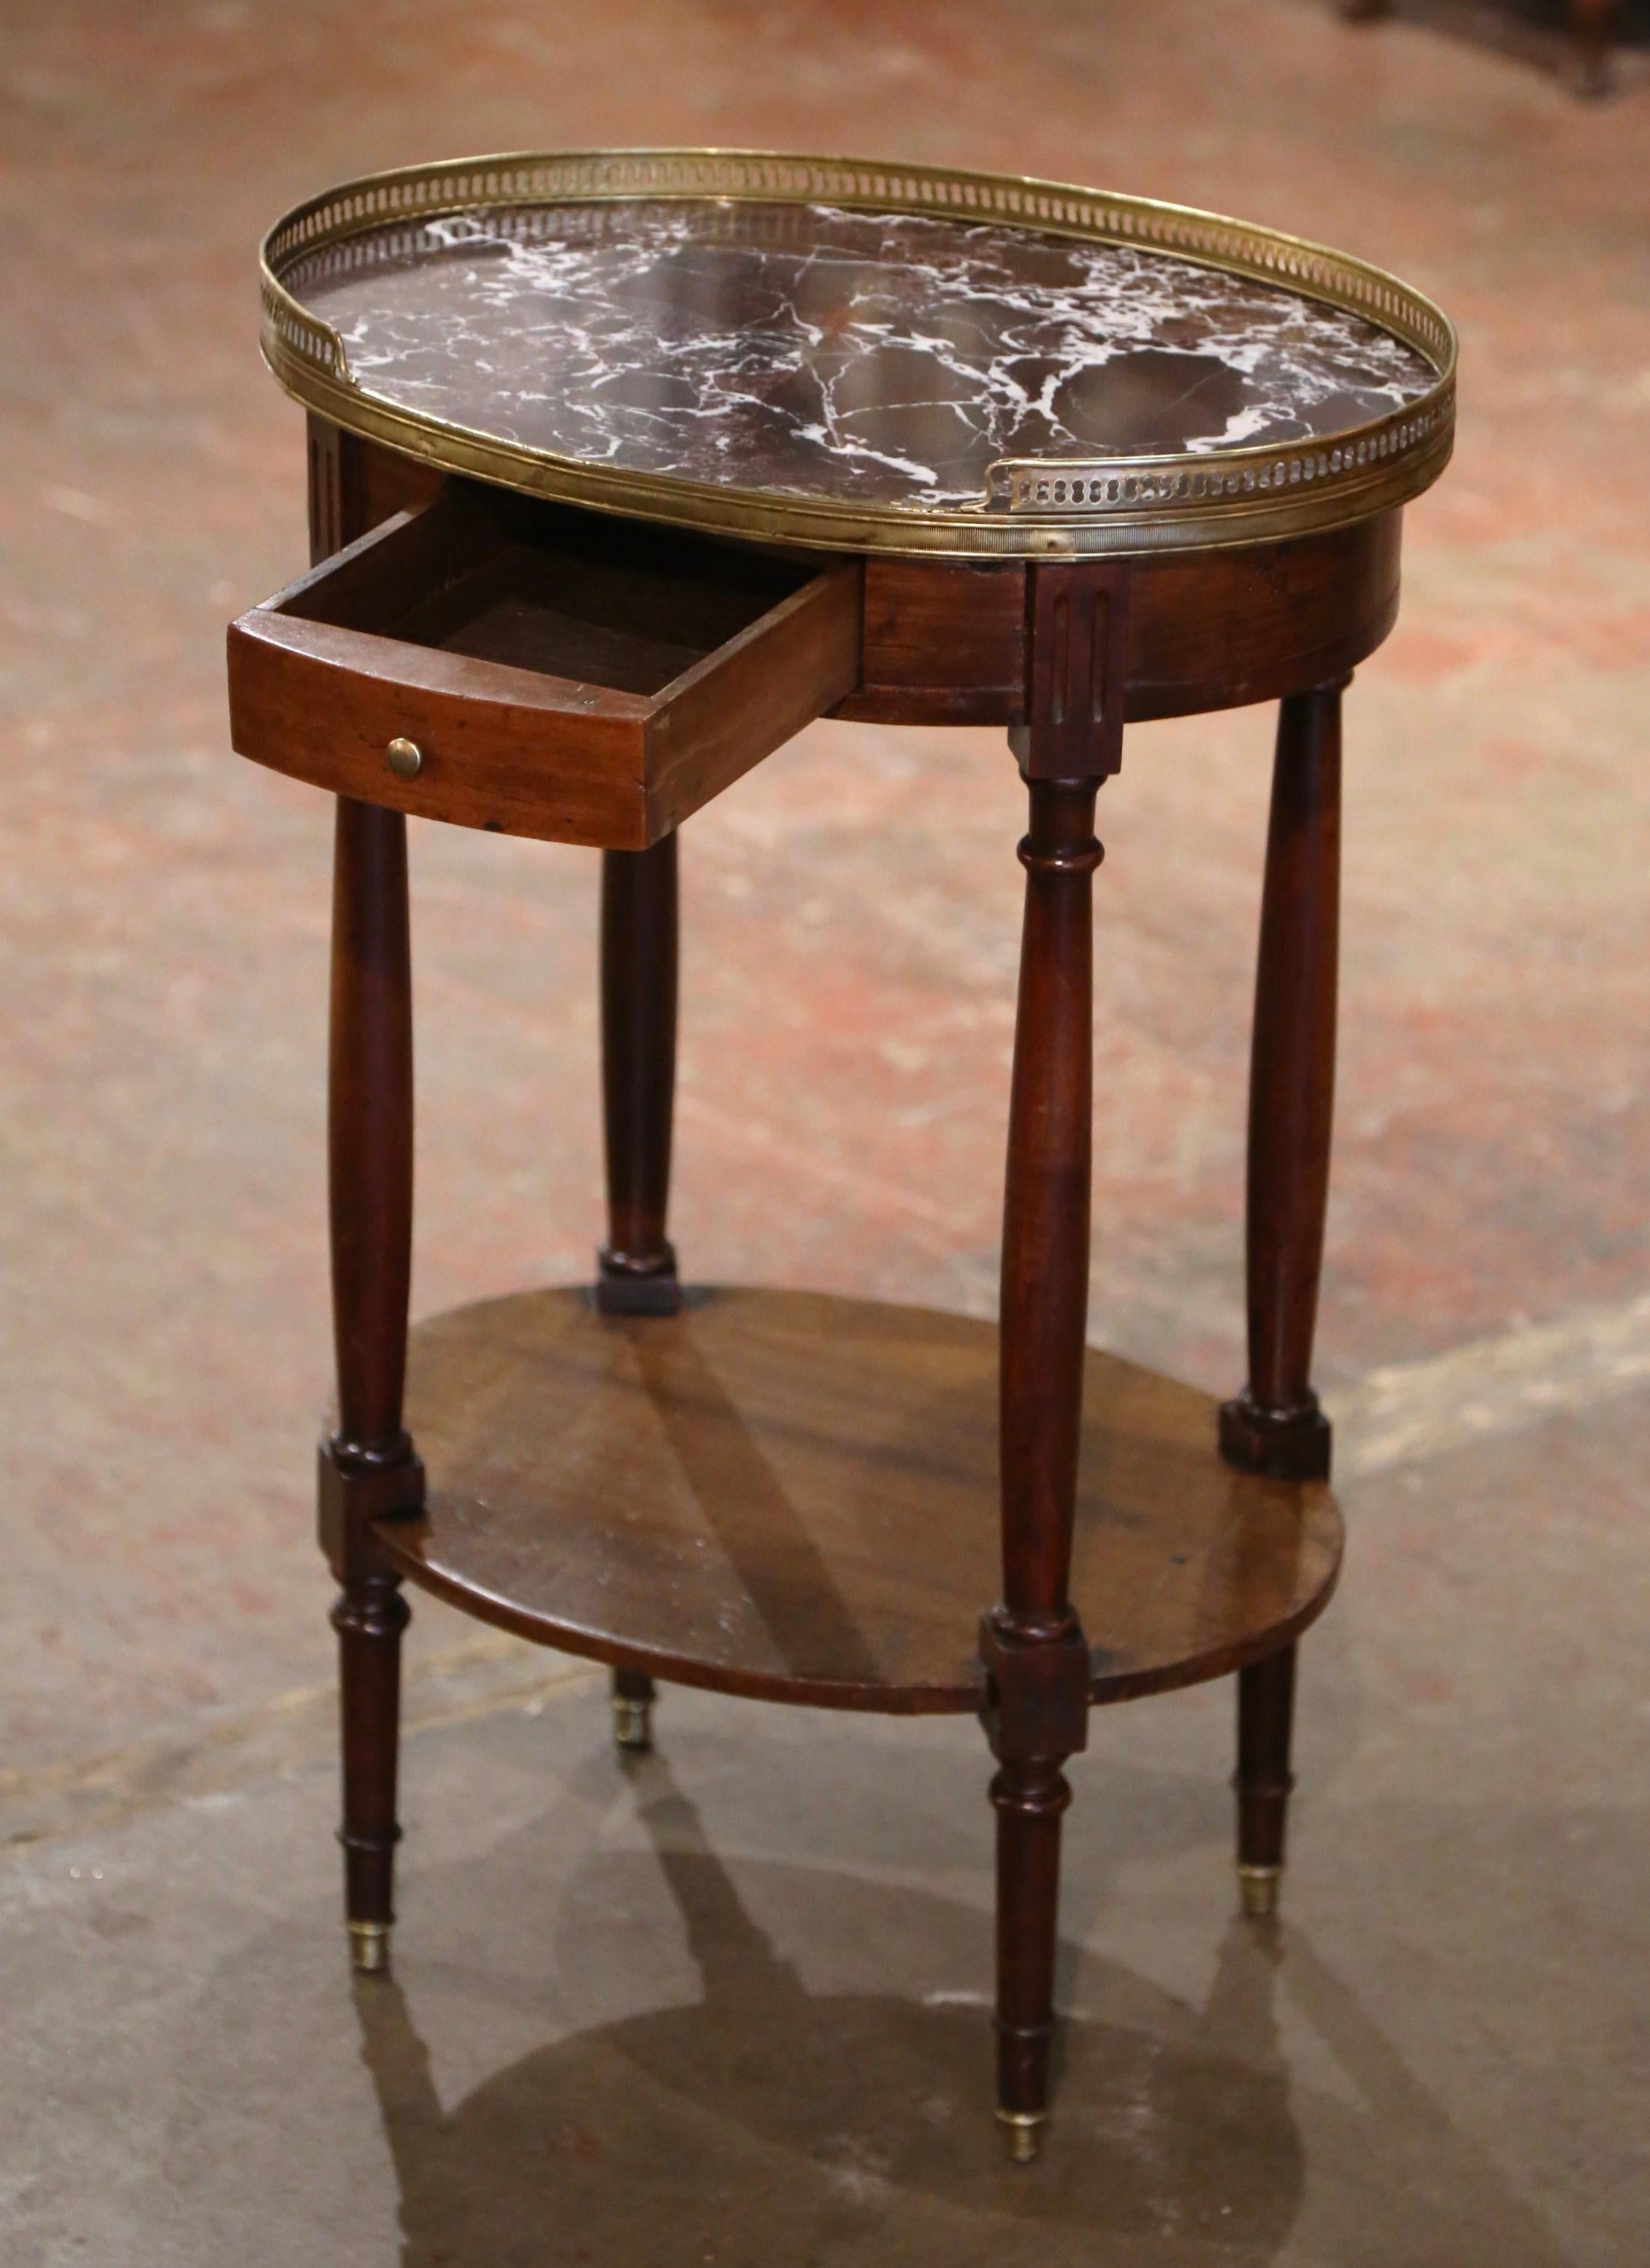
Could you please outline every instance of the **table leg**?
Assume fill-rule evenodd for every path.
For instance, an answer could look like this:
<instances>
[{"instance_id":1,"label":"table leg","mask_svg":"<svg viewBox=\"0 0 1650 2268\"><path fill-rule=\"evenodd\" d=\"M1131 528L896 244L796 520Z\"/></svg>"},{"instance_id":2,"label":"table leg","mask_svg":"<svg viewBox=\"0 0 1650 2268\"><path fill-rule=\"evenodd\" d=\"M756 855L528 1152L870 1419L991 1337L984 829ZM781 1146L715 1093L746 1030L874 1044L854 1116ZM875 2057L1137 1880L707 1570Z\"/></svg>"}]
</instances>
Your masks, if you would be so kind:
<instances>
[{"instance_id":1,"label":"table leg","mask_svg":"<svg viewBox=\"0 0 1650 2268\"><path fill-rule=\"evenodd\" d=\"M603 854L601 899L601 980L604 1123L609 1230L598 1258L597 1302L603 1313L628 1315L672 1314L681 1304L674 1250L666 1233L673 1122L678 991L679 924L677 837L674 832L644 852L610 850ZM615 1670L610 1690L615 1743L622 1751L638 1754L651 1749L655 1684L645 1672Z\"/></svg>"},{"instance_id":2,"label":"table leg","mask_svg":"<svg viewBox=\"0 0 1650 2268\"><path fill-rule=\"evenodd\" d=\"M1294 1643L1239 1672L1237 1771L1234 1780L1239 1808L1237 1869L1244 1911L1256 1918L1276 1911L1285 1858L1287 1803L1294 1782L1290 1762L1298 1646Z\"/></svg>"},{"instance_id":3,"label":"table leg","mask_svg":"<svg viewBox=\"0 0 1650 2268\"><path fill-rule=\"evenodd\" d=\"M645 1672L615 1668L611 1674L610 1690L615 1744L622 1754L645 1755L652 1750L652 1707L658 1695L654 1680Z\"/></svg>"},{"instance_id":4,"label":"table leg","mask_svg":"<svg viewBox=\"0 0 1650 2268\"><path fill-rule=\"evenodd\" d=\"M320 1450L320 1539L341 1587L331 1618L339 1637L346 1914L355 1966L368 1972L387 1968L394 1852L401 1637L409 1617L397 1576L385 1565L370 1522L419 1506L424 1475L402 1425L412 1206L412 1053L405 821L401 814L339 798L336 816L329 1091L329 1184L338 1425Z\"/></svg>"},{"instance_id":5,"label":"table leg","mask_svg":"<svg viewBox=\"0 0 1650 2268\"><path fill-rule=\"evenodd\" d=\"M1600 96L1609 91L1611 47L1621 12L1620 0L1571 0L1570 17L1579 89L1586 96Z\"/></svg>"},{"instance_id":6,"label":"table leg","mask_svg":"<svg viewBox=\"0 0 1650 2268\"><path fill-rule=\"evenodd\" d=\"M401 1634L410 1618L399 1583L376 1548L372 1521L422 1505L424 1473L402 1425L412 1210L412 1037L405 821L401 814L339 798L335 817L328 1106L329 1207L339 1423L319 1453L320 1544L341 1588L330 1616L339 1641L346 1921L355 1968L370 1973L387 1970L393 1907ZM364 534L376 516L367 498L365 445L312 413L307 424L310 556L319 563Z\"/></svg>"},{"instance_id":7,"label":"table leg","mask_svg":"<svg viewBox=\"0 0 1650 2268\"><path fill-rule=\"evenodd\" d=\"M1019 850L1027 877L1007 1162L1001 1300L1000 1436L1004 1601L985 1618L981 1639L990 1697L985 1722L999 1766L990 1792L998 1816L998 2113L1016 2159L1035 2157L1047 2112L1062 1815L1071 1797L1062 1766L1086 1741L1090 1675L1089 1651L1067 1594L1077 1478L1087 1302L1092 1126L1092 876L1103 854L1093 834L1096 779L1029 781L1030 828Z\"/></svg>"},{"instance_id":8,"label":"table leg","mask_svg":"<svg viewBox=\"0 0 1650 2268\"><path fill-rule=\"evenodd\" d=\"M1328 1191L1334 1081L1338 934L1342 681L1285 699L1280 709L1263 889L1253 1035L1249 1120L1247 1252L1249 1383L1221 1412L1221 1452L1239 1469L1290 1481L1328 1476L1331 1433L1309 1383ZM1246 1911L1265 1914L1276 1907L1283 1865L1295 1671L1293 1646L1239 1675L1238 1872Z\"/></svg>"},{"instance_id":9,"label":"table leg","mask_svg":"<svg viewBox=\"0 0 1650 2268\"><path fill-rule=\"evenodd\" d=\"M681 1306L674 1252L666 1234L674 1088L678 977L677 841L674 832L644 852L613 850L603 853L601 912L602 1067L609 1232L599 1255L598 1305L610 1314L673 1314Z\"/></svg>"}]
</instances>

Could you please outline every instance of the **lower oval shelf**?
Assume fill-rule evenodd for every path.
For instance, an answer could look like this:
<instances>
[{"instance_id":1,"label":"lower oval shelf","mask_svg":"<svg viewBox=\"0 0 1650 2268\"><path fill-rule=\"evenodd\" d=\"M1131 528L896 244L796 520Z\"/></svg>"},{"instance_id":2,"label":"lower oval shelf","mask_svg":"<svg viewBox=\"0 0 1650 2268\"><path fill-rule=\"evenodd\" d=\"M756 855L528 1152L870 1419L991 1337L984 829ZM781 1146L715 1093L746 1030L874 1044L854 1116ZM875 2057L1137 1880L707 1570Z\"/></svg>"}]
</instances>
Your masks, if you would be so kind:
<instances>
[{"instance_id":1,"label":"lower oval shelf","mask_svg":"<svg viewBox=\"0 0 1650 2268\"><path fill-rule=\"evenodd\" d=\"M794 1703L912 1713L975 1710L981 1701L977 1620L999 1594L996 1327L945 1313L810 1293L738 1289L696 1293L675 1318L604 1318L580 1290L521 1293L436 1316L411 1334L407 1419L429 1476L425 1513L379 1524L380 1541L403 1574L473 1614L542 1643L695 1685ZM1072 1593L1094 1653L1093 1697L1101 1703L1213 1678L1277 1648L1316 1617L1333 1590L1343 1546L1339 1513L1325 1485L1271 1482L1231 1471L1216 1454L1216 1403L1196 1390L1093 1349L1089 1352Z\"/></svg>"}]
</instances>

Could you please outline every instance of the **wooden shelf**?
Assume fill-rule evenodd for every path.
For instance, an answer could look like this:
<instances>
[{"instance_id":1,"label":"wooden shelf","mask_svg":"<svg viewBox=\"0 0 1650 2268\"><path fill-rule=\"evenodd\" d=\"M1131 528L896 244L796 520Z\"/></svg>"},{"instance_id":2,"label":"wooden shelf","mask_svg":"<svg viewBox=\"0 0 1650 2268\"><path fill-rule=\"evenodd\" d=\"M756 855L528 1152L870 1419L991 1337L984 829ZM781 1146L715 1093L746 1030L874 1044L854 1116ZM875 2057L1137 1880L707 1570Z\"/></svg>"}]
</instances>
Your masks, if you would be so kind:
<instances>
[{"instance_id":1,"label":"wooden shelf","mask_svg":"<svg viewBox=\"0 0 1650 2268\"><path fill-rule=\"evenodd\" d=\"M446 1314L414 1329L407 1418L430 1476L427 1513L377 1531L404 1574L471 1613L535 1640L693 1685L791 1702L910 1713L975 1710L982 1696L975 1638L981 1612L999 1596L995 1327L932 1311L784 1291L728 1290L701 1294L676 1318L602 1319L581 1291L527 1292ZM1279 1646L1315 1618L1333 1590L1343 1544L1339 1514L1325 1486L1268 1482L1233 1472L1216 1455L1216 1405L1209 1396L1108 1355L1089 1351L1072 1593L1094 1651L1094 1699L1104 1703L1220 1675Z\"/></svg>"}]
</instances>

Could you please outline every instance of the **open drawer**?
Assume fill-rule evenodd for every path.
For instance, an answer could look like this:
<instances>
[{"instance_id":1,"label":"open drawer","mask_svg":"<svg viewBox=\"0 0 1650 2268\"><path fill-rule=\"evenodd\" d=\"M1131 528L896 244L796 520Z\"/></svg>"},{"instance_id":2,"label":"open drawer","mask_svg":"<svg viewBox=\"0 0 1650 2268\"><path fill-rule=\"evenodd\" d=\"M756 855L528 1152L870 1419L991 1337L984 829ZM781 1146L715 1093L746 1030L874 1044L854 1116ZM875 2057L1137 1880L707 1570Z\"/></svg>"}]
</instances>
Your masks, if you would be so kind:
<instances>
[{"instance_id":1,"label":"open drawer","mask_svg":"<svg viewBox=\"0 0 1650 2268\"><path fill-rule=\"evenodd\" d=\"M232 743L240 754L335 792L450 822L603 848L645 849L855 688L860 676L861 576L858 562L825 566L455 483L423 512L390 520L236 622L228 633Z\"/></svg>"}]
</instances>

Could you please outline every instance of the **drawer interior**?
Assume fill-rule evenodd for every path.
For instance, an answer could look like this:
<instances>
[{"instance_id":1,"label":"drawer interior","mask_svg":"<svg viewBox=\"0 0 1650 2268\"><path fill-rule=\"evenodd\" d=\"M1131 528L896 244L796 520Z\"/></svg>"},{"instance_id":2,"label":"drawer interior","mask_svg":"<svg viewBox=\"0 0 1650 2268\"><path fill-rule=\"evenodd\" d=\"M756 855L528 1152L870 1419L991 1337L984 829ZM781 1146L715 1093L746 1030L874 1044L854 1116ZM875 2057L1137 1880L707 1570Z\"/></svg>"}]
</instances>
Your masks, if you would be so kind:
<instances>
[{"instance_id":1,"label":"drawer interior","mask_svg":"<svg viewBox=\"0 0 1650 2268\"><path fill-rule=\"evenodd\" d=\"M655 527L463 487L373 545L370 562L343 560L285 597L283 613L449 653L643 696L653 696L765 616L815 577L817 568Z\"/></svg>"}]
</instances>

